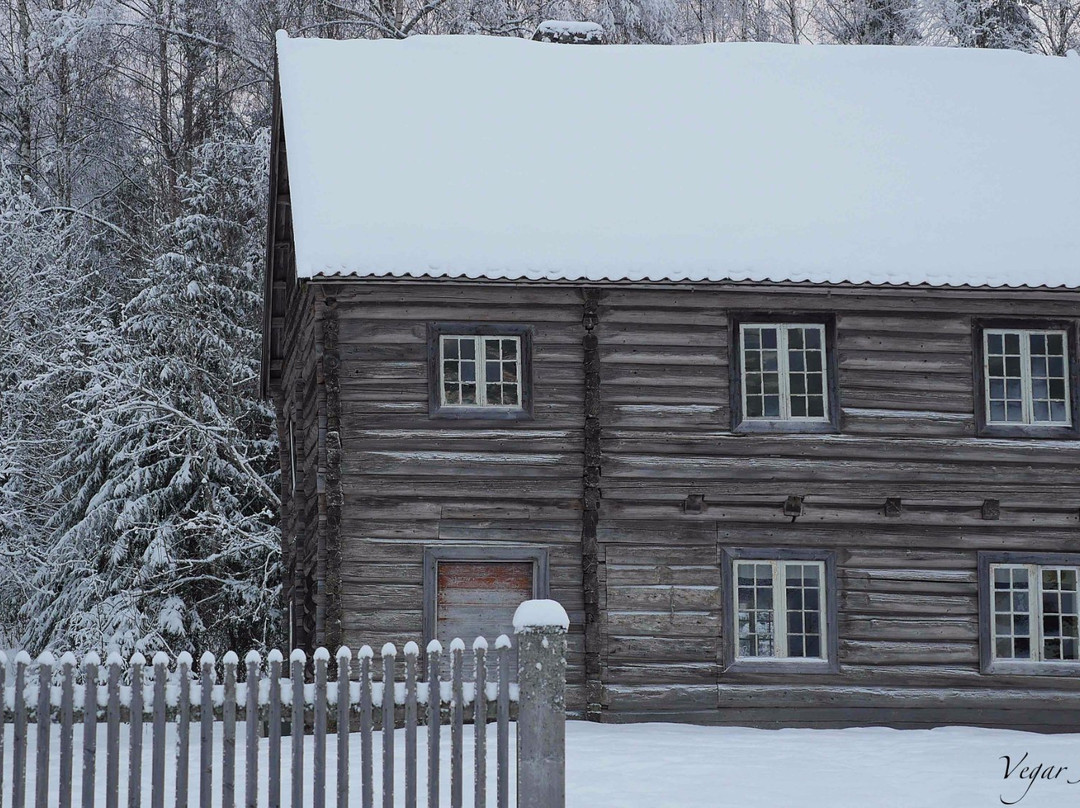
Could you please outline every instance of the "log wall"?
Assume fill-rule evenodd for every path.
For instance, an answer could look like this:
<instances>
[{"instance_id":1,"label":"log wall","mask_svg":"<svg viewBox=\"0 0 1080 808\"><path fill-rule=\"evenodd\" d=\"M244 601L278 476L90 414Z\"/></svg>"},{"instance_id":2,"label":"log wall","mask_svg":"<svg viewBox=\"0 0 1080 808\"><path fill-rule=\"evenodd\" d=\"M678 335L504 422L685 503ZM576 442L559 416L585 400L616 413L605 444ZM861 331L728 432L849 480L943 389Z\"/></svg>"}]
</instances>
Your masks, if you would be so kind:
<instances>
[{"instance_id":1,"label":"log wall","mask_svg":"<svg viewBox=\"0 0 1080 808\"><path fill-rule=\"evenodd\" d=\"M315 331L327 300L336 300L336 344L340 397L341 476L339 572L341 642L404 642L422 631L424 548L460 544L543 546L550 554L551 593L570 612L570 708L597 710L602 720L672 719L772 726L887 723L903 727L963 722L1051 729L1075 726L1077 679L1053 676L986 676L979 672L976 555L980 549L1070 552L1080 546L1080 493L1075 478L1080 446L1075 440L976 438L972 322L976 317L1078 318L1080 294L1072 291L830 287L794 284L613 285L588 291L568 285L456 282L324 282L307 285L310 312L297 319L282 387L310 429L320 414L319 375ZM752 673L724 671L720 552L724 547L833 549L838 569L839 671L831 674ZM746 311L835 316L840 426L838 434L735 434L730 430L728 316ZM471 421L430 419L426 357L428 324L439 320L533 325L534 417L531 421ZM305 439L304 504L291 511L298 537L318 518L318 427ZM794 520L781 509L787 496L803 497L803 514ZM586 700L586 652L598 674ZM986 499L1000 501L1000 518L983 519ZM585 625L594 598L597 616L586 647ZM683 507L690 494L705 498L700 513ZM900 515L886 516L885 499L900 499ZM585 389L598 370L599 390L589 399Z\"/></svg>"}]
</instances>

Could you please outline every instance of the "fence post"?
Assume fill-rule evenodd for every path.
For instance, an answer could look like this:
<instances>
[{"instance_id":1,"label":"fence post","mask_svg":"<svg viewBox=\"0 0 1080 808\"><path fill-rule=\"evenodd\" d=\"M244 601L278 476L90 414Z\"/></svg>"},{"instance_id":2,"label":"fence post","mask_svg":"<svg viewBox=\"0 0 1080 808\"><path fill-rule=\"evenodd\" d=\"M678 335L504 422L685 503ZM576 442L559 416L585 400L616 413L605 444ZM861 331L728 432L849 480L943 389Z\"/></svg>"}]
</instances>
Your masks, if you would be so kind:
<instances>
[{"instance_id":1,"label":"fence post","mask_svg":"<svg viewBox=\"0 0 1080 808\"><path fill-rule=\"evenodd\" d=\"M518 644L519 713L517 726L517 808L565 808L565 715L566 637L569 625L568 615L560 604L551 600L531 600L521 604L515 613L513 622Z\"/></svg>"}]
</instances>

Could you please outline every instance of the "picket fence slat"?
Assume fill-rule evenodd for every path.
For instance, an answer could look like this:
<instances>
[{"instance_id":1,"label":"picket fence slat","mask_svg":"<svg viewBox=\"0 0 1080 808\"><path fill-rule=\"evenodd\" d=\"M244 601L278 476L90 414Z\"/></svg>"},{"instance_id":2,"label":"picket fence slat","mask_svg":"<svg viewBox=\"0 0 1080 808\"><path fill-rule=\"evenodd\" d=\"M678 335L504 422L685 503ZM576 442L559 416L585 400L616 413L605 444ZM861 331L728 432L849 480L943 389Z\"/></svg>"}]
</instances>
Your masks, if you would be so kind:
<instances>
[{"instance_id":1,"label":"picket fence slat","mask_svg":"<svg viewBox=\"0 0 1080 808\"><path fill-rule=\"evenodd\" d=\"M415 642L409 642L404 646L405 662L405 715L404 719L405 735L405 808L417 808L417 782L418 778L417 765L417 667L419 648Z\"/></svg>"},{"instance_id":2,"label":"picket fence slat","mask_svg":"<svg viewBox=\"0 0 1080 808\"><path fill-rule=\"evenodd\" d=\"M428 808L439 808L440 784L439 778L440 772L440 732L441 716L440 707L441 697L439 691L441 646L438 640L432 640L427 647L428 667Z\"/></svg>"},{"instance_id":3,"label":"picket fence slat","mask_svg":"<svg viewBox=\"0 0 1080 808\"><path fill-rule=\"evenodd\" d=\"M304 696L303 690L304 680L304 668L306 664L306 653L295 649L290 656L292 696L291 713L292 718L290 739L292 755L292 768L291 779L293 808L302 808L303 804Z\"/></svg>"},{"instance_id":4,"label":"picket fence slat","mask_svg":"<svg viewBox=\"0 0 1080 808\"><path fill-rule=\"evenodd\" d=\"M90 653L84 659L83 753L82 792L82 808L94 808L96 795L95 791L97 760L97 696L100 659L96 653Z\"/></svg>"},{"instance_id":5,"label":"picket fence slat","mask_svg":"<svg viewBox=\"0 0 1080 808\"><path fill-rule=\"evenodd\" d=\"M454 639L451 644L451 755L451 808L462 808L463 796L463 719L464 712L463 673L464 643L459 639Z\"/></svg>"},{"instance_id":6,"label":"picket fence slat","mask_svg":"<svg viewBox=\"0 0 1080 808\"><path fill-rule=\"evenodd\" d=\"M58 802L59 808L72 808L73 756L74 690L74 670L76 663L74 655L68 652L61 659L61 671L62 681L61 686L60 729L60 774Z\"/></svg>"},{"instance_id":7,"label":"picket fence slat","mask_svg":"<svg viewBox=\"0 0 1080 808\"><path fill-rule=\"evenodd\" d=\"M141 653L136 652L131 659L131 692L129 725L128 794L128 808L141 808L142 796L142 770L143 720L144 703L143 696L143 669L145 665L145 659Z\"/></svg>"},{"instance_id":8,"label":"picket fence slat","mask_svg":"<svg viewBox=\"0 0 1080 808\"><path fill-rule=\"evenodd\" d=\"M36 723L36 757L35 802L36 808L48 808L48 797L51 726L50 694L52 681L53 658L51 654L42 654L38 659L37 677L38 683L38 697Z\"/></svg>"},{"instance_id":9,"label":"picket fence slat","mask_svg":"<svg viewBox=\"0 0 1080 808\"><path fill-rule=\"evenodd\" d=\"M394 808L394 771L395 699L394 676L396 657L396 647L391 643L387 643L382 648L383 668L382 731L383 741L383 757L382 761L383 781L383 808Z\"/></svg>"},{"instance_id":10,"label":"picket fence slat","mask_svg":"<svg viewBox=\"0 0 1080 808\"><path fill-rule=\"evenodd\" d=\"M14 721L12 803L13 808L25 808L26 767L27 745L27 713L25 699L26 672L30 661L29 656L22 651L16 659L15 674Z\"/></svg>"},{"instance_id":11,"label":"picket fence slat","mask_svg":"<svg viewBox=\"0 0 1080 808\"><path fill-rule=\"evenodd\" d=\"M200 660L200 792L200 808L212 808L213 759L213 707L212 690L214 675L215 658L211 653L205 653Z\"/></svg>"},{"instance_id":12,"label":"picket fence slat","mask_svg":"<svg viewBox=\"0 0 1080 808\"><path fill-rule=\"evenodd\" d=\"M486 739L487 710L486 675L486 658L487 644L483 637L478 637L473 644L475 671L475 691L473 707L474 733L474 808L486 808L486 756L487 752Z\"/></svg>"},{"instance_id":13,"label":"picket fence slat","mask_svg":"<svg viewBox=\"0 0 1080 808\"><path fill-rule=\"evenodd\" d=\"M314 706L313 749L313 808L326 808L326 743L327 721L326 701L327 697L327 668L330 654L326 649L321 647L316 650L314 655L315 677L315 701Z\"/></svg>"},{"instance_id":14,"label":"picket fence slat","mask_svg":"<svg viewBox=\"0 0 1080 808\"><path fill-rule=\"evenodd\" d=\"M506 635L500 635L496 642L499 676L497 702L497 808L509 808L509 706L510 700L509 686L510 682L509 655L510 641Z\"/></svg>"},{"instance_id":15,"label":"picket fence slat","mask_svg":"<svg viewBox=\"0 0 1080 808\"><path fill-rule=\"evenodd\" d=\"M109 668L107 702L106 772L106 808L118 808L119 800L119 759L120 737L120 695L119 691L122 661L118 653L108 655L107 664Z\"/></svg>"},{"instance_id":16,"label":"picket fence slat","mask_svg":"<svg viewBox=\"0 0 1080 808\"><path fill-rule=\"evenodd\" d=\"M165 808L165 774L166 686L169 660L165 653L157 653L153 659L154 676L152 713L153 717L151 783L151 800L152 808Z\"/></svg>"},{"instance_id":17,"label":"picket fence slat","mask_svg":"<svg viewBox=\"0 0 1080 808\"><path fill-rule=\"evenodd\" d=\"M235 808L236 735L236 690L238 658L235 652L228 651L223 658L224 676L223 730L222 793L222 808Z\"/></svg>"},{"instance_id":18,"label":"picket fence slat","mask_svg":"<svg viewBox=\"0 0 1080 808\"><path fill-rule=\"evenodd\" d=\"M177 659L177 680L178 688L176 778L175 801L176 808L188 808L190 751L190 718L191 710L190 697L192 657L188 652L182 652Z\"/></svg>"},{"instance_id":19,"label":"picket fence slat","mask_svg":"<svg viewBox=\"0 0 1080 808\"><path fill-rule=\"evenodd\" d=\"M490 653L482 637L475 641L467 664L465 643L456 638L446 651L433 639L422 656L418 643L408 642L400 650L391 642L383 646L377 671L371 647L362 646L355 660L349 648L340 647L332 659L328 649L318 648L310 659L301 651L292 651L287 667L280 650L265 656L249 651L241 672L239 656L231 650L219 659L204 653L196 669L190 654L154 654L150 663L137 651L126 661L111 651L103 669L97 654L53 656L45 652L35 660L20 651L11 668L0 655L0 808L73 808L77 798L83 808L135 808L185 808L190 804L227 808L283 805L345 808L359 791L358 805L373 808L379 788L381 808L394 808L398 800L408 808L418 808L425 791L427 808L462 808L471 765L473 808L487 808L488 801L509 808L509 724L518 689L512 682L510 641L503 635ZM488 712L493 700L496 726L494 788L488 788ZM420 725L426 722L426 766L420 766ZM441 768L449 758L449 796L442 797ZM283 733L290 735L288 773L282 769ZM466 760L465 723L473 721L470 760ZM243 765L244 795L238 793L237 767ZM198 761L191 749L197 721L199 736ZM35 726L34 758L30 760L30 722ZM81 778L75 770L75 749L81 748ZM445 652L450 654L447 677L441 676ZM197 790L188 770L198 764ZM359 732L359 750L350 750L355 730ZM81 725L81 747L75 744L76 724ZM3 729L12 724L12 741L6 741ZM381 734L381 750L374 750L376 730ZM401 748L396 747L398 729L405 731ZM449 739L444 738L443 723L449 723ZM99 730L104 753L98 756ZM77 777L82 791L73 793ZM286 780L290 794L281 793Z\"/></svg>"},{"instance_id":20,"label":"picket fence slat","mask_svg":"<svg viewBox=\"0 0 1080 808\"><path fill-rule=\"evenodd\" d=\"M5 703L6 697L6 688L8 657L4 652L0 651L0 808L5 805L4 794L5 749L6 717L7 712Z\"/></svg>"},{"instance_id":21,"label":"picket fence slat","mask_svg":"<svg viewBox=\"0 0 1080 808\"><path fill-rule=\"evenodd\" d=\"M269 696L268 737L268 808L281 808L281 732L282 728L281 695L281 678L283 659L281 652L275 649L268 654L269 672L270 677L268 691Z\"/></svg>"},{"instance_id":22,"label":"picket fence slat","mask_svg":"<svg viewBox=\"0 0 1080 808\"><path fill-rule=\"evenodd\" d=\"M336 657L338 670L337 739L337 808L346 808L349 804L349 765L350 719L350 680L352 655L350 649L344 646L338 649Z\"/></svg>"},{"instance_id":23,"label":"picket fence slat","mask_svg":"<svg viewBox=\"0 0 1080 808\"><path fill-rule=\"evenodd\" d=\"M259 706L259 678L261 659L257 652L252 651L245 657L247 694L245 713L245 808L257 808L258 798Z\"/></svg>"}]
</instances>

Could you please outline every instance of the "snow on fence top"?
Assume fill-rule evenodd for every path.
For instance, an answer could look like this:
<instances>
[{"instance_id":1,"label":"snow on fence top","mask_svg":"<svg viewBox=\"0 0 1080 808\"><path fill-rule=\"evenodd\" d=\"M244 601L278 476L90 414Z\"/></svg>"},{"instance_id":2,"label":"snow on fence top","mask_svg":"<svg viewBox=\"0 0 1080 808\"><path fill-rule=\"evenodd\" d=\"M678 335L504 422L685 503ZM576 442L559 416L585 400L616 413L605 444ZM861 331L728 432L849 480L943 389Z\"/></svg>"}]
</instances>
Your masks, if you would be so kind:
<instances>
[{"instance_id":1,"label":"snow on fence top","mask_svg":"<svg viewBox=\"0 0 1080 808\"><path fill-rule=\"evenodd\" d=\"M513 619L515 634L538 628L560 628L566 631L569 627L569 618L563 606L555 600L545 599L536 599L522 602L516 609Z\"/></svg>"},{"instance_id":2,"label":"snow on fence top","mask_svg":"<svg viewBox=\"0 0 1080 808\"><path fill-rule=\"evenodd\" d=\"M328 275L516 278L542 280L798 280L902 284L1080 286L1080 148L1080 64L1075 60L982 49L754 44L567 47L510 38L414 37L401 41L291 39L279 32L278 48L298 274L303 277Z\"/></svg>"}]
</instances>

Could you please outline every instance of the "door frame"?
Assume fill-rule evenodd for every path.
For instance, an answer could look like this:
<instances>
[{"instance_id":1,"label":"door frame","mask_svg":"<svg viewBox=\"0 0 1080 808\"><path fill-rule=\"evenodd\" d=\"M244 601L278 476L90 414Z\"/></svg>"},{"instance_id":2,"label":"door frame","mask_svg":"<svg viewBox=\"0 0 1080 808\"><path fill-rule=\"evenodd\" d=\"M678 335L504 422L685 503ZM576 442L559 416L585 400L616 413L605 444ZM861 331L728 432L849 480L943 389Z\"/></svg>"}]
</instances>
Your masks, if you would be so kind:
<instances>
[{"instance_id":1,"label":"door frame","mask_svg":"<svg viewBox=\"0 0 1080 808\"><path fill-rule=\"evenodd\" d=\"M458 562L474 561L496 563L533 562L533 598L548 598L550 591L550 578L548 549L544 547L513 545L445 545L425 547L423 562L423 633L424 643L421 649L425 658L427 645L436 635L437 623L438 565L441 561Z\"/></svg>"}]
</instances>

